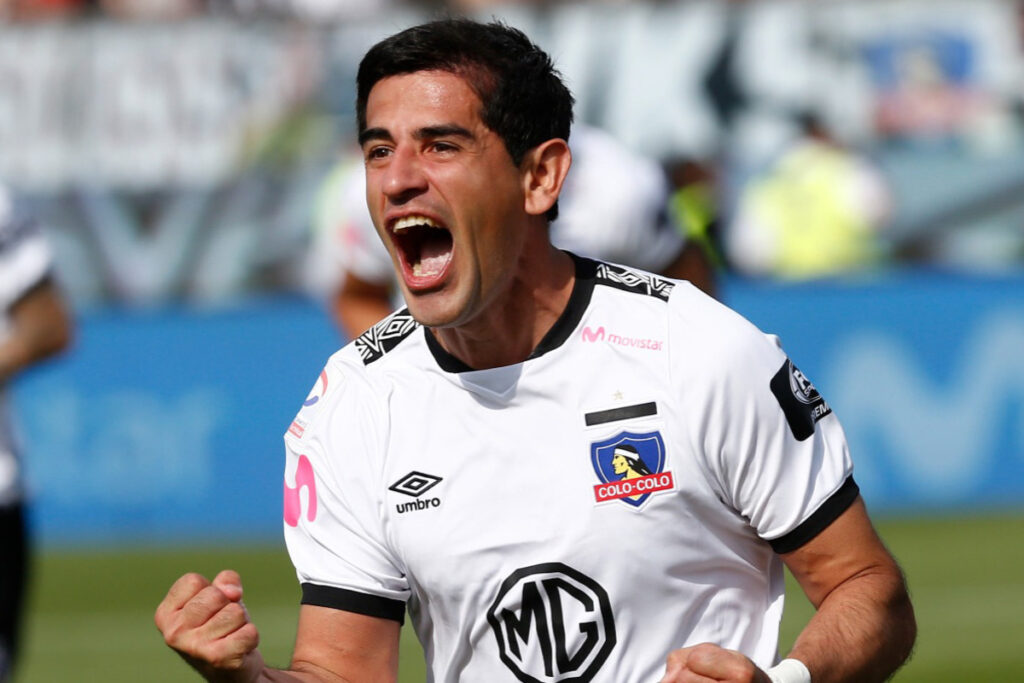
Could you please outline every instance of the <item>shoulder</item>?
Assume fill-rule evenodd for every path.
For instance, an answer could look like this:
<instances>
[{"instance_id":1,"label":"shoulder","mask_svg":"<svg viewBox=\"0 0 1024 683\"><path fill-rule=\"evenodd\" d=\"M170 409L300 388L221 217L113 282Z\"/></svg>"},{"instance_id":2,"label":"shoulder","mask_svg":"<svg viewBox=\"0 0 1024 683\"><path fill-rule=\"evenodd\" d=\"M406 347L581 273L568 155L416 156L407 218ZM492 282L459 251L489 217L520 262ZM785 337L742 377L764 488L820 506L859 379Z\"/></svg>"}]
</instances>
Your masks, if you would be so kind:
<instances>
[{"instance_id":1,"label":"shoulder","mask_svg":"<svg viewBox=\"0 0 1024 683\"><path fill-rule=\"evenodd\" d=\"M413 358L420 358L413 348L421 337L412 334L421 327L404 310L393 314L333 354L320 372L287 431L285 440L308 445L311 441L323 444L341 440L369 444L378 443L389 427L388 397L398 383L394 379L410 366L406 350L413 351ZM404 367L396 375L396 366ZM410 345L402 346L407 339Z\"/></svg>"},{"instance_id":2,"label":"shoulder","mask_svg":"<svg viewBox=\"0 0 1024 683\"><path fill-rule=\"evenodd\" d=\"M694 373L687 379L724 387L740 390L753 384L766 387L773 374L786 362L786 356L778 337L763 331L739 313L687 282L681 282L674 288L669 315L669 334L674 356Z\"/></svg>"},{"instance_id":3,"label":"shoulder","mask_svg":"<svg viewBox=\"0 0 1024 683\"><path fill-rule=\"evenodd\" d=\"M422 327L415 320L406 308L402 308L383 319L351 342L350 346L355 354L361 359L363 365L368 366L383 359L403 344L413 339L414 333Z\"/></svg>"},{"instance_id":4,"label":"shoulder","mask_svg":"<svg viewBox=\"0 0 1024 683\"><path fill-rule=\"evenodd\" d=\"M0 185L0 253L9 252L36 238L42 239L42 234L39 224L19 210L15 203L13 198L6 188Z\"/></svg>"},{"instance_id":5,"label":"shoulder","mask_svg":"<svg viewBox=\"0 0 1024 683\"><path fill-rule=\"evenodd\" d=\"M5 309L26 295L52 274L52 253L40 224L29 215L19 210L9 194L0 187L0 272L0 309Z\"/></svg>"},{"instance_id":6,"label":"shoulder","mask_svg":"<svg viewBox=\"0 0 1024 683\"><path fill-rule=\"evenodd\" d=\"M668 302L675 287L680 282L639 269L602 261L592 261L585 266L585 272L593 278L595 288L604 287Z\"/></svg>"},{"instance_id":7,"label":"shoulder","mask_svg":"<svg viewBox=\"0 0 1024 683\"><path fill-rule=\"evenodd\" d=\"M578 271L582 277L592 278L595 290L607 289L634 295L641 298L630 300L633 304L644 299L663 302L664 312L670 324L689 345L709 350L751 345L777 348L777 340L771 335L766 335L745 317L687 281L673 279L629 266L577 257L580 262Z\"/></svg>"}]
</instances>

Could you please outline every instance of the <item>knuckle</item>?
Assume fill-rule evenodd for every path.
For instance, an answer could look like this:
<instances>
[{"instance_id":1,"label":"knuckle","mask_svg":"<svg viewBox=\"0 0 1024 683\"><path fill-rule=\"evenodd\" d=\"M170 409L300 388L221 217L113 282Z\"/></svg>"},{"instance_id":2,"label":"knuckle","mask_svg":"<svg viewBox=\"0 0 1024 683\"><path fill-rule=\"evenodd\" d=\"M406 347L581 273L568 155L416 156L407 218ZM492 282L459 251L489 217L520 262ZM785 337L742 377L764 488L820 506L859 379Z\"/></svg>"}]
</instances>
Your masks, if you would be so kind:
<instances>
[{"instance_id":1,"label":"knuckle","mask_svg":"<svg viewBox=\"0 0 1024 683\"><path fill-rule=\"evenodd\" d=\"M243 666L246 656L253 648L246 638L227 638L217 642L216 646L212 647L209 655L208 660L215 668L228 671L234 671L239 669Z\"/></svg>"},{"instance_id":2,"label":"knuckle","mask_svg":"<svg viewBox=\"0 0 1024 683\"><path fill-rule=\"evenodd\" d=\"M222 614L230 620L244 622L246 619L246 613L244 608L239 602L230 602L221 609Z\"/></svg>"},{"instance_id":3,"label":"knuckle","mask_svg":"<svg viewBox=\"0 0 1024 683\"><path fill-rule=\"evenodd\" d=\"M185 606L184 608L193 612L199 612L212 610L216 610L222 607L227 601L219 590L211 586L207 586L193 596Z\"/></svg>"},{"instance_id":4,"label":"knuckle","mask_svg":"<svg viewBox=\"0 0 1024 683\"><path fill-rule=\"evenodd\" d=\"M238 606L237 603L229 603L223 607L210 619L210 626L218 632L223 633L231 632L236 630L245 624L247 620L243 609Z\"/></svg>"},{"instance_id":5,"label":"knuckle","mask_svg":"<svg viewBox=\"0 0 1024 683\"><path fill-rule=\"evenodd\" d=\"M193 594L199 592L210 584L209 583L206 578L199 574L194 572L189 572L182 576L177 583L180 587L190 590Z\"/></svg>"},{"instance_id":6,"label":"knuckle","mask_svg":"<svg viewBox=\"0 0 1024 683\"><path fill-rule=\"evenodd\" d=\"M259 647L260 639L259 633L255 625L248 621L239 631L239 640L244 644L246 653Z\"/></svg>"},{"instance_id":7,"label":"knuckle","mask_svg":"<svg viewBox=\"0 0 1024 683\"><path fill-rule=\"evenodd\" d=\"M192 636L192 632L179 625L179 626L169 629L164 632L164 641L167 646L177 651L185 653L192 653L195 649L194 639Z\"/></svg>"},{"instance_id":8,"label":"knuckle","mask_svg":"<svg viewBox=\"0 0 1024 683\"><path fill-rule=\"evenodd\" d=\"M696 646L691 653L691 658L698 662L705 663L716 657L719 651L718 647L710 643L703 643Z\"/></svg>"}]
</instances>

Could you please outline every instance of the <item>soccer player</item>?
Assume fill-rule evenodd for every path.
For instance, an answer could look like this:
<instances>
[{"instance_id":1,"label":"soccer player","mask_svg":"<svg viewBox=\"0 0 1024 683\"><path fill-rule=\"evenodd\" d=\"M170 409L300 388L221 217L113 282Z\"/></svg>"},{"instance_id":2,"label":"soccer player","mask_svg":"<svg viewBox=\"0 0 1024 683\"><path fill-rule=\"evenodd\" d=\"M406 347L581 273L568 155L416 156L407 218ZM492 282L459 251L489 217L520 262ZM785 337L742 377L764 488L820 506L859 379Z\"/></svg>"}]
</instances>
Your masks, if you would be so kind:
<instances>
[{"instance_id":1,"label":"soccer player","mask_svg":"<svg viewBox=\"0 0 1024 683\"><path fill-rule=\"evenodd\" d=\"M521 33L505 26L452 18L404 30L372 47L359 67L357 110L371 216L391 255L408 308L393 314L333 356L286 433L285 539L302 586L302 607L290 671L269 670L257 649L258 633L241 604L241 577L229 570L210 580L188 573L173 585L154 615L165 641L210 680L395 681L401 621L408 610L434 681L575 681L601 683L881 681L906 659L915 637L914 617L901 571L874 531L852 476L851 460L837 418L771 337L689 284L576 256L553 247L547 229L570 165L571 98L548 57ZM777 641L784 589L783 565L788 566L817 609L785 660L778 662ZM623 480L612 462L627 444L651 473Z\"/></svg>"},{"instance_id":2,"label":"soccer player","mask_svg":"<svg viewBox=\"0 0 1024 683\"><path fill-rule=\"evenodd\" d=\"M72 333L72 324L53 276L50 250L38 223L17 210L8 191L0 186L0 546L3 558L0 562L0 681L9 681L18 651L20 629L28 580L30 546L25 516L25 496L16 444L8 414L6 388L21 371L59 352L69 344Z\"/></svg>"}]
</instances>

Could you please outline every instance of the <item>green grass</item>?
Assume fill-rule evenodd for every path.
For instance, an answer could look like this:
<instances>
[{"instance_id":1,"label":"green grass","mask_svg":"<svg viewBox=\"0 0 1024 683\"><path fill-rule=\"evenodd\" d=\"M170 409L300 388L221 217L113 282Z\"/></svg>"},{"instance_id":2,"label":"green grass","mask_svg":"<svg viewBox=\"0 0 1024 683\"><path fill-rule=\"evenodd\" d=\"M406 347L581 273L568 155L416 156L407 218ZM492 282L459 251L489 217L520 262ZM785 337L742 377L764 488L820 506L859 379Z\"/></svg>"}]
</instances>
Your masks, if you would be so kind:
<instances>
[{"instance_id":1,"label":"green grass","mask_svg":"<svg viewBox=\"0 0 1024 683\"><path fill-rule=\"evenodd\" d=\"M297 616L298 588L283 546L267 548L215 548L46 553L37 560L25 655L17 683L62 681L155 682L197 681L197 677L165 646L152 621L153 610L172 582L185 571L198 571L211 577L226 566L242 573L249 611L261 630L263 652L270 663L285 664L290 654ZM918 646L912 661L893 679L901 683L1024 682L1024 515L957 519L885 520L879 523L880 533L905 567L919 620ZM781 637L783 650L791 643L811 609L804 598L791 590ZM412 633L406 628L400 682L419 683L425 679L421 655Z\"/></svg>"}]
</instances>

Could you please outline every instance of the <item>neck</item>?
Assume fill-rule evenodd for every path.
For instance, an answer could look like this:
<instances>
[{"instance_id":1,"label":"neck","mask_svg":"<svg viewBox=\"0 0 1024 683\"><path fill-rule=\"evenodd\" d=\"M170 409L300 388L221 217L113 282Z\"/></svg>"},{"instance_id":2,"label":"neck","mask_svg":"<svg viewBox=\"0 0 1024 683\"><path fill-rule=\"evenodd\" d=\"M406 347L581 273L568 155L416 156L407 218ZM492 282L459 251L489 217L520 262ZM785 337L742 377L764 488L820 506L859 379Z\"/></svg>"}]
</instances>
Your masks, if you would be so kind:
<instances>
[{"instance_id":1,"label":"neck","mask_svg":"<svg viewBox=\"0 0 1024 683\"><path fill-rule=\"evenodd\" d=\"M466 324L456 327L431 329L437 340L446 351L474 369L486 369L516 364L526 360L559 318L568 304L575 281L575 266L570 256L551 246L534 255L525 254L515 276L503 292L499 301L495 301L485 312Z\"/></svg>"}]
</instances>

